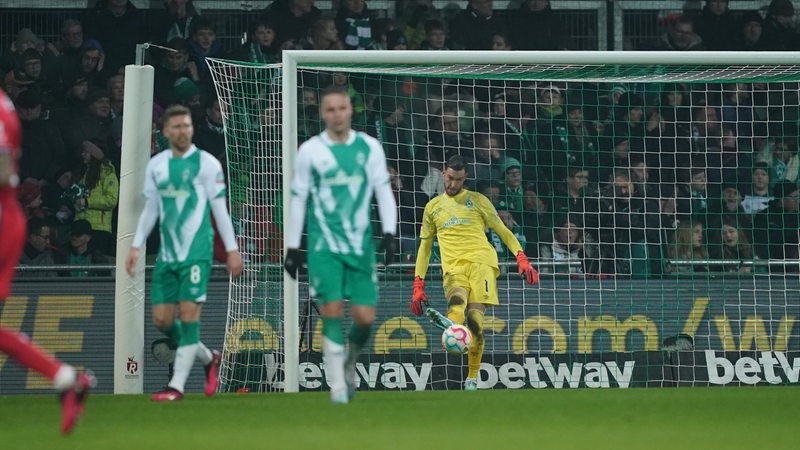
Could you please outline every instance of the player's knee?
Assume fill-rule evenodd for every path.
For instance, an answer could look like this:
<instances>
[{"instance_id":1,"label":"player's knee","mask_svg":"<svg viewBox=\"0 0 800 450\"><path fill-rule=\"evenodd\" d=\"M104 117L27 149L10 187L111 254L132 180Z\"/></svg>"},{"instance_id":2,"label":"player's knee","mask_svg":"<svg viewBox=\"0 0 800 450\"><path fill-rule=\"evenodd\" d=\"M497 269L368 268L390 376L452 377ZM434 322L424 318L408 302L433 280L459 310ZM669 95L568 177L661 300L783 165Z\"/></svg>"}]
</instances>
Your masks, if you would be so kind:
<instances>
[{"instance_id":1,"label":"player's knee","mask_svg":"<svg viewBox=\"0 0 800 450\"><path fill-rule=\"evenodd\" d=\"M161 330L165 330L169 329L172 325L174 321L173 319L168 320L165 318L159 317L157 316L153 316L153 323L157 329Z\"/></svg>"},{"instance_id":2,"label":"player's knee","mask_svg":"<svg viewBox=\"0 0 800 450\"><path fill-rule=\"evenodd\" d=\"M374 315L373 317L367 317L355 316L353 317L353 321L358 327L365 328L370 328L373 324L375 319Z\"/></svg>"},{"instance_id":3,"label":"player's knee","mask_svg":"<svg viewBox=\"0 0 800 450\"><path fill-rule=\"evenodd\" d=\"M451 295L448 301L448 305L451 306L456 306L463 305L465 304L465 300L463 294L459 292L460 293L455 293Z\"/></svg>"},{"instance_id":4,"label":"player's knee","mask_svg":"<svg viewBox=\"0 0 800 450\"><path fill-rule=\"evenodd\" d=\"M354 323L358 326L362 328L367 328L371 327L374 322L376 318L376 312L374 307L363 306L355 305L351 307L351 316Z\"/></svg>"}]
</instances>

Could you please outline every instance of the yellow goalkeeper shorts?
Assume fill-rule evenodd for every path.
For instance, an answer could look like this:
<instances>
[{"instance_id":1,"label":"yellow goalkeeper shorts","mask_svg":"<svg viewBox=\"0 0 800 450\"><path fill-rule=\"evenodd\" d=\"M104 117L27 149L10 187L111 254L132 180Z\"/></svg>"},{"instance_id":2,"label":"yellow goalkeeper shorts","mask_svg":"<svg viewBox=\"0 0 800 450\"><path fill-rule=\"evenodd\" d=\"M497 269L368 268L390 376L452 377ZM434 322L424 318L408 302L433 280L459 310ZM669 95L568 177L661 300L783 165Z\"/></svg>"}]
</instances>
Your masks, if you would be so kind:
<instances>
[{"instance_id":1,"label":"yellow goalkeeper shorts","mask_svg":"<svg viewBox=\"0 0 800 450\"><path fill-rule=\"evenodd\" d=\"M479 263L471 262L452 266L448 272L444 274L443 280L445 296L449 299L451 291L461 288L467 292L467 303L478 303L490 305L499 305L499 301L496 282L497 278L497 272L493 267Z\"/></svg>"}]
</instances>

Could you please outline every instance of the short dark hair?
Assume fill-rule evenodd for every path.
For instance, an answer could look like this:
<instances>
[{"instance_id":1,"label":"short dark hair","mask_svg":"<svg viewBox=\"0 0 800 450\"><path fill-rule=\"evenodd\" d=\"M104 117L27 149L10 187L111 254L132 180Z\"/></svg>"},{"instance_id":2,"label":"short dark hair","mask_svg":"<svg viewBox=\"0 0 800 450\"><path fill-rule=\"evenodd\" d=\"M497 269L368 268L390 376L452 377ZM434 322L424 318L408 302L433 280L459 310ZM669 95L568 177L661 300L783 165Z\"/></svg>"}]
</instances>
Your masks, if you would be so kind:
<instances>
[{"instance_id":1,"label":"short dark hair","mask_svg":"<svg viewBox=\"0 0 800 450\"><path fill-rule=\"evenodd\" d=\"M48 222L44 219L35 217L28 220L27 224L28 236L32 236L41 232L42 228L49 227Z\"/></svg>"},{"instance_id":2,"label":"short dark hair","mask_svg":"<svg viewBox=\"0 0 800 450\"><path fill-rule=\"evenodd\" d=\"M253 22L249 30L250 32L250 36L249 34L248 39L251 43L257 29L262 26L268 29L275 31L278 30L275 21L268 17L263 16ZM274 42L274 44L278 42Z\"/></svg>"},{"instance_id":3,"label":"short dark hair","mask_svg":"<svg viewBox=\"0 0 800 450\"><path fill-rule=\"evenodd\" d=\"M435 19L429 19L424 22L424 29L426 34L432 31L437 30L444 30L445 28L444 24L441 20Z\"/></svg>"},{"instance_id":4,"label":"short dark hair","mask_svg":"<svg viewBox=\"0 0 800 450\"><path fill-rule=\"evenodd\" d=\"M456 154L447 159L445 165L445 169L451 169L455 171L459 171L463 170L466 171L466 164L464 158L460 155Z\"/></svg>"},{"instance_id":5,"label":"short dark hair","mask_svg":"<svg viewBox=\"0 0 800 450\"><path fill-rule=\"evenodd\" d=\"M346 87L335 85L330 85L322 90L319 97L321 103L323 98L329 95L338 94L343 95L349 97L349 93Z\"/></svg>"},{"instance_id":6,"label":"short dark hair","mask_svg":"<svg viewBox=\"0 0 800 450\"><path fill-rule=\"evenodd\" d=\"M681 14L673 19L671 22L671 26L674 28L679 24L688 24L692 26L693 27L695 27L694 19L690 16L685 14Z\"/></svg>"},{"instance_id":7,"label":"short dark hair","mask_svg":"<svg viewBox=\"0 0 800 450\"><path fill-rule=\"evenodd\" d=\"M770 169L769 165L765 162L756 162L753 166L751 173L755 171L756 170L762 170L768 173L769 174L770 173Z\"/></svg>"},{"instance_id":8,"label":"short dark hair","mask_svg":"<svg viewBox=\"0 0 800 450\"><path fill-rule=\"evenodd\" d=\"M190 28L190 35L193 36L199 31L208 29L216 33L216 26L215 22L211 19L207 17L203 16L196 16L192 21Z\"/></svg>"},{"instance_id":9,"label":"short dark hair","mask_svg":"<svg viewBox=\"0 0 800 450\"><path fill-rule=\"evenodd\" d=\"M584 221L582 216L580 213L576 213L563 213L556 215L554 222L554 228L561 229L565 228L564 225L568 223L574 223L579 230L584 227Z\"/></svg>"},{"instance_id":10,"label":"short dark hair","mask_svg":"<svg viewBox=\"0 0 800 450\"><path fill-rule=\"evenodd\" d=\"M188 54L189 48L187 41L184 39L179 37L175 37L167 42L167 47L170 49L175 50L175 52ZM168 50L165 55L169 54Z\"/></svg>"},{"instance_id":11,"label":"short dark hair","mask_svg":"<svg viewBox=\"0 0 800 450\"><path fill-rule=\"evenodd\" d=\"M610 175L608 181L612 183L616 181L616 178L622 178L627 181L631 181L630 170L626 168L615 168Z\"/></svg>"},{"instance_id":12,"label":"short dark hair","mask_svg":"<svg viewBox=\"0 0 800 450\"><path fill-rule=\"evenodd\" d=\"M690 167L684 167L678 168L676 173L678 181L685 183L690 183L693 176L703 173L707 174L707 170L705 165L693 165Z\"/></svg>"},{"instance_id":13,"label":"short dark hair","mask_svg":"<svg viewBox=\"0 0 800 450\"><path fill-rule=\"evenodd\" d=\"M452 100L445 100L437 110L434 115L440 118L440 117L446 113L450 115L458 116L459 111L459 107L457 102Z\"/></svg>"},{"instance_id":14,"label":"short dark hair","mask_svg":"<svg viewBox=\"0 0 800 450\"><path fill-rule=\"evenodd\" d=\"M547 196L547 188L543 185L540 186L537 182L527 182L524 186L523 191L530 191L535 193L539 196Z\"/></svg>"}]
</instances>

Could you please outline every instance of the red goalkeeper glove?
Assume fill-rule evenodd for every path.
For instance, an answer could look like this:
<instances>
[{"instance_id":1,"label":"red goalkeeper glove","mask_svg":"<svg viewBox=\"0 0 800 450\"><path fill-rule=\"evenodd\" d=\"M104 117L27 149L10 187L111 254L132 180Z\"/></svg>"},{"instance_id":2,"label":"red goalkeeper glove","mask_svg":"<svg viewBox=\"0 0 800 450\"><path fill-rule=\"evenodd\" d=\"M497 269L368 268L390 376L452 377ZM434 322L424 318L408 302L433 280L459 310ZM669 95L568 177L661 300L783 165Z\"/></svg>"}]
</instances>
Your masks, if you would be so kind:
<instances>
[{"instance_id":1,"label":"red goalkeeper glove","mask_svg":"<svg viewBox=\"0 0 800 450\"><path fill-rule=\"evenodd\" d=\"M425 282L420 276L416 276L414 280L412 298L410 308L413 313L418 316L422 316L424 311L423 310L422 302L424 302L427 307L428 303L428 298L424 291Z\"/></svg>"},{"instance_id":2,"label":"red goalkeeper glove","mask_svg":"<svg viewBox=\"0 0 800 450\"><path fill-rule=\"evenodd\" d=\"M534 285L539 282L539 275L537 270L531 266L526 255L525 255L523 251L519 251L516 256L516 258L519 268L519 273L529 284Z\"/></svg>"}]
</instances>

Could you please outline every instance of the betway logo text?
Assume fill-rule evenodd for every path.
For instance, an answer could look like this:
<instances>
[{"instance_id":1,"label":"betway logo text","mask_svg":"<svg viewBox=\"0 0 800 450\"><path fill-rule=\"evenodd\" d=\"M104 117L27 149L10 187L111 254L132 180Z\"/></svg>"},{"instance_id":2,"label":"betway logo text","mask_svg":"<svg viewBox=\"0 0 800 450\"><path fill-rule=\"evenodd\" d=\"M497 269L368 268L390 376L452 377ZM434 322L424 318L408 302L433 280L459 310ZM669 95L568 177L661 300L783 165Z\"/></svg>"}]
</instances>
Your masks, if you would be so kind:
<instances>
[{"instance_id":1,"label":"betway logo text","mask_svg":"<svg viewBox=\"0 0 800 450\"><path fill-rule=\"evenodd\" d=\"M388 363L371 363L367 366L358 362L356 367L357 377L356 386L361 387L364 381L369 388L375 388L379 385L387 389L414 389L420 391L425 390L426 384L429 383L432 363L425 363L418 367L411 363L386 362ZM299 384L302 388L311 389L318 389L322 387L325 364L319 364L311 362L300 363L299 374Z\"/></svg>"},{"instance_id":2,"label":"betway logo text","mask_svg":"<svg viewBox=\"0 0 800 450\"><path fill-rule=\"evenodd\" d=\"M498 382L511 389L524 388L526 384L534 388L579 388L582 382L586 388L607 388L612 387L611 380L620 388L629 388L635 364L632 360L624 361L622 368L614 361L579 363L561 363L554 365L548 357L536 358L525 358L524 363L509 362L496 369L492 364L482 363L478 388L494 388Z\"/></svg>"},{"instance_id":3,"label":"betway logo text","mask_svg":"<svg viewBox=\"0 0 800 450\"><path fill-rule=\"evenodd\" d=\"M780 384L786 382L797 383L800 378L800 357L793 358L790 362L784 352L761 352L758 359L751 357L740 357L734 361L730 360L724 356L717 357L714 350L705 350L705 355L709 384L724 385L737 380L744 384L753 385L763 382L774 384Z\"/></svg>"},{"instance_id":4,"label":"betway logo text","mask_svg":"<svg viewBox=\"0 0 800 450\"><path fill-rule=\"evenodd\" d=\"M479 375L478 387L484 389L499 388L518 389L527 387L540 388L572 388L585 387L592 388L629 387L634 371L635 361L624 361L621 368L615 361L562 363L555 364L547 357L537 358L525 358L524 363L512 362L503 364L498 367L488 363L482 363ZM425 390L429 383L447 381L431 379L432 363L424 363L420 365L395 362L379 363L357 364L357 385L370 388ZM321 389L325 380L325 365L312 362L300 363L299 378L299 385L305 389Z\"/></svg>"}]
</instances>

